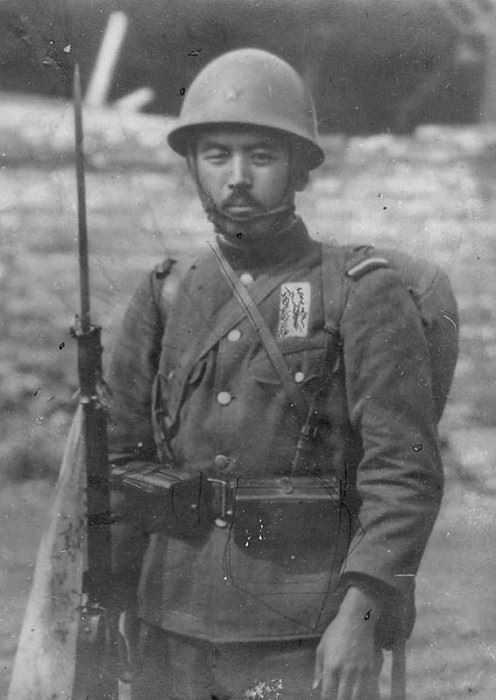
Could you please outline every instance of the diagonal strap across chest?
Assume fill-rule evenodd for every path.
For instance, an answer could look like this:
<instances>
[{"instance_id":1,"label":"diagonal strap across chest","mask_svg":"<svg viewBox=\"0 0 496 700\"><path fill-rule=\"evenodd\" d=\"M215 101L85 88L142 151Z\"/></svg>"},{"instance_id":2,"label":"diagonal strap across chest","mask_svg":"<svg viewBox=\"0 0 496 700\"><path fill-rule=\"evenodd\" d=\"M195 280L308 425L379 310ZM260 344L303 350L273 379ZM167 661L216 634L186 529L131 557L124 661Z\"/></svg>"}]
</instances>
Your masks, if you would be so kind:
<instances>
[{"instance_id":1,"label":"diagonal strap across chest","mask_svg":"<svg viewBox=\"0 0 496 700\"><path fill-rule=\"evenodd\" d=\"M294 382L292 374L272 333L259 310L256 302L234 271L228 261L219 252L212 248L218 262L219 266L232 289L240 307L248 318L255 331L258 335L273 366L279 376L285 392L298 418L300 425L303 425L307 418L309 410L309 404L304 394Z\"/></svg>"},{"instance_id":2,"label":"diagonal strap across chest","mask_svg":"<svg viewBox=\"0 0 496 700\"><path fill-rule=\"evenodd\" d=\"M179 382L186 381L197 362L203 357L234 327L247 315L247 310L233 290L232 283L225 274L219 274L219 261L220 251L212 246L212 255L202 259L200 263L191 266L181 283L177 299L183 301L174 304L167 315L166 332L163 342L161 372L166 375L167 359L174 370ZM286 267L275 274L259 276L250 296L250 302L259 314L258 306L286 280L290 277L293 271ZM238 279L239 285L245 289L235 274L231 267L231 274ZM299 399L298 406L304 405ZM277 346L276 340L272 338L273 342Z\"/></svg>"}]
</instances>

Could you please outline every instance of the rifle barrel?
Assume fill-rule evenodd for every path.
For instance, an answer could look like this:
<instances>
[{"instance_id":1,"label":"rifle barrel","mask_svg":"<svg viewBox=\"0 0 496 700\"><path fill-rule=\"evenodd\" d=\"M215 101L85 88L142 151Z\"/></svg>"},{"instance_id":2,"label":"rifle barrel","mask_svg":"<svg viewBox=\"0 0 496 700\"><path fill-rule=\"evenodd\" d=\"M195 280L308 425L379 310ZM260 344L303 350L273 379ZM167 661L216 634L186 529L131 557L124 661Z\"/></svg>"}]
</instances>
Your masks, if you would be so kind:
<instances>
[{"instance_id":1,"label":"rifle barrel","mask_svg":"<svg viewBox=\"0 0 496 700\"><path fill-rule=\"evenodd\" d=\"M78 218L79 263L81 295L81 315L80 320L82 333L88 333L91 327L90 314L90 293L88 253L88 244L86 210L85 171L83 139L82 100L79 65L77 63L74 70L73 92L74 104L75 132L75 157L77 186Z\"/></svg>"}]
</instances>

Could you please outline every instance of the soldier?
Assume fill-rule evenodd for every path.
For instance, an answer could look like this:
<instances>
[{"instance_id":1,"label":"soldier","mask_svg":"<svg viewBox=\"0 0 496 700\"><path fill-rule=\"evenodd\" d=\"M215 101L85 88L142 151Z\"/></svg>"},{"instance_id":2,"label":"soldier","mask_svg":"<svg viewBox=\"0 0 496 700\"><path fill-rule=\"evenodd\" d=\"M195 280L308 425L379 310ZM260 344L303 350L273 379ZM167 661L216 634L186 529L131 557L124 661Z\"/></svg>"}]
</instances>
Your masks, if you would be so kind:
<instances>
[{"instance_id":1,"label":"soldier","mask_svg":"<svg viewBox=\"0 0 496 700\"><path fill-rule=\"evenodd\" d=\"M134 700L216 700L259 698L349 700L378 700L382 649L411 630L413 581L439 508L442 482L429 354L418 310L399 276L384 259L316 243L295 211L295 193L305 189L309 172L325 160L317 141L313 103L301 79L287 63L263 50L241 49L217 58L198 75L186 95L179 121L168 137L170 146L186 159L207 217L216 230L216 243L192 261L167 260L147 276L130 303L117 341L109 378L113 397L110 427L111 445L138 465L145 460L160 461L199 489L192 501L168 500L175 525L125 508L115 529L115 571L123 608L136 612L141 624L140 645L141 661L132 683ZM333 319L346 283L350 288L338 327ZM195 526L188 529L186 509L195 511Z\"/></svg>"}]
</instances>

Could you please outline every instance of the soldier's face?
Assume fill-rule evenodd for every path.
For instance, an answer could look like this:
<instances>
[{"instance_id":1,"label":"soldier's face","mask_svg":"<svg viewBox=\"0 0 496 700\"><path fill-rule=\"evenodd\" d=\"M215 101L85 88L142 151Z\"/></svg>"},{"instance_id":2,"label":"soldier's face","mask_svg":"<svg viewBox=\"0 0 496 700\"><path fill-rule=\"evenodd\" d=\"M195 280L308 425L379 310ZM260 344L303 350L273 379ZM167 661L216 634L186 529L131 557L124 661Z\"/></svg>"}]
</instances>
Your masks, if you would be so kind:
<instances>
[{"instance_id":1,"label":"soldier's face","mask_svg":"<svg viewBox=\"0 0 496 700\"><path fill-rule=\"evenodd\" d=\"M202 134L197 141L196 158L197 175L200 185L219 209L237 219L249 219L253 216L273 209L281 203L287 193L290 175L290 149L285 139L257 129L234 131L220 129Z\"/></svg>"}]
</instances>

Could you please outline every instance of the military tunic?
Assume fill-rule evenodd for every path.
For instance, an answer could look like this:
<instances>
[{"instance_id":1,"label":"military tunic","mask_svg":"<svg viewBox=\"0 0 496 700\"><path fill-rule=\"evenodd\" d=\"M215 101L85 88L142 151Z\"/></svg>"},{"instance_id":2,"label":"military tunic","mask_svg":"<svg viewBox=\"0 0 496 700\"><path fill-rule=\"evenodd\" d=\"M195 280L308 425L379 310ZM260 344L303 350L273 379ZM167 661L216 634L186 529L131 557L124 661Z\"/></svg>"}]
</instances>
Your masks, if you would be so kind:
<instances>
[{"instance_id":1,"label":"military tunic","mask_svg":"<svg viewBox=\"0 0 496 700\"><path fill-rule=\"evenodd\" d=\"M355 286L341 320L340 345L330 343L323 305L334 302L323 298L321 249L299 221L282 249L257 262L225 250L275 336L294 379L310 399L322 383L328 387L319 407L318 432L309 469L317 477L339 473L345 512L352 515L354 535L343 563L336 555L336 532L323 532L316 538L263 549L265 533L260 533L261 548L250 548L236 534L236 522L223 529L213 525L198 538L173 537L159 531L146 536L139 586L139 615L149 624L184 635L216 642L318 638L337 612L343 586L358 580L365 581L392 599L399 599L411 586L439 508L442 489L442 474L435 424L429 360L418 311L396 272L386 268L367 273ZM219 268L215 255L209 250L189 264L168 262L162 274L165 278L163 294L157 295L156 273L149 274L132 299L115 346L109 381L113 398L109 433L112 447L144 456L156 456L157 430L151 414L159 405L162 429L178 470L226 480L288 474L301 427L258 335ZM299 303L292 292L303 289ZM326 383L331 374L338 380Z\"/></svg>"}]
</instances>

